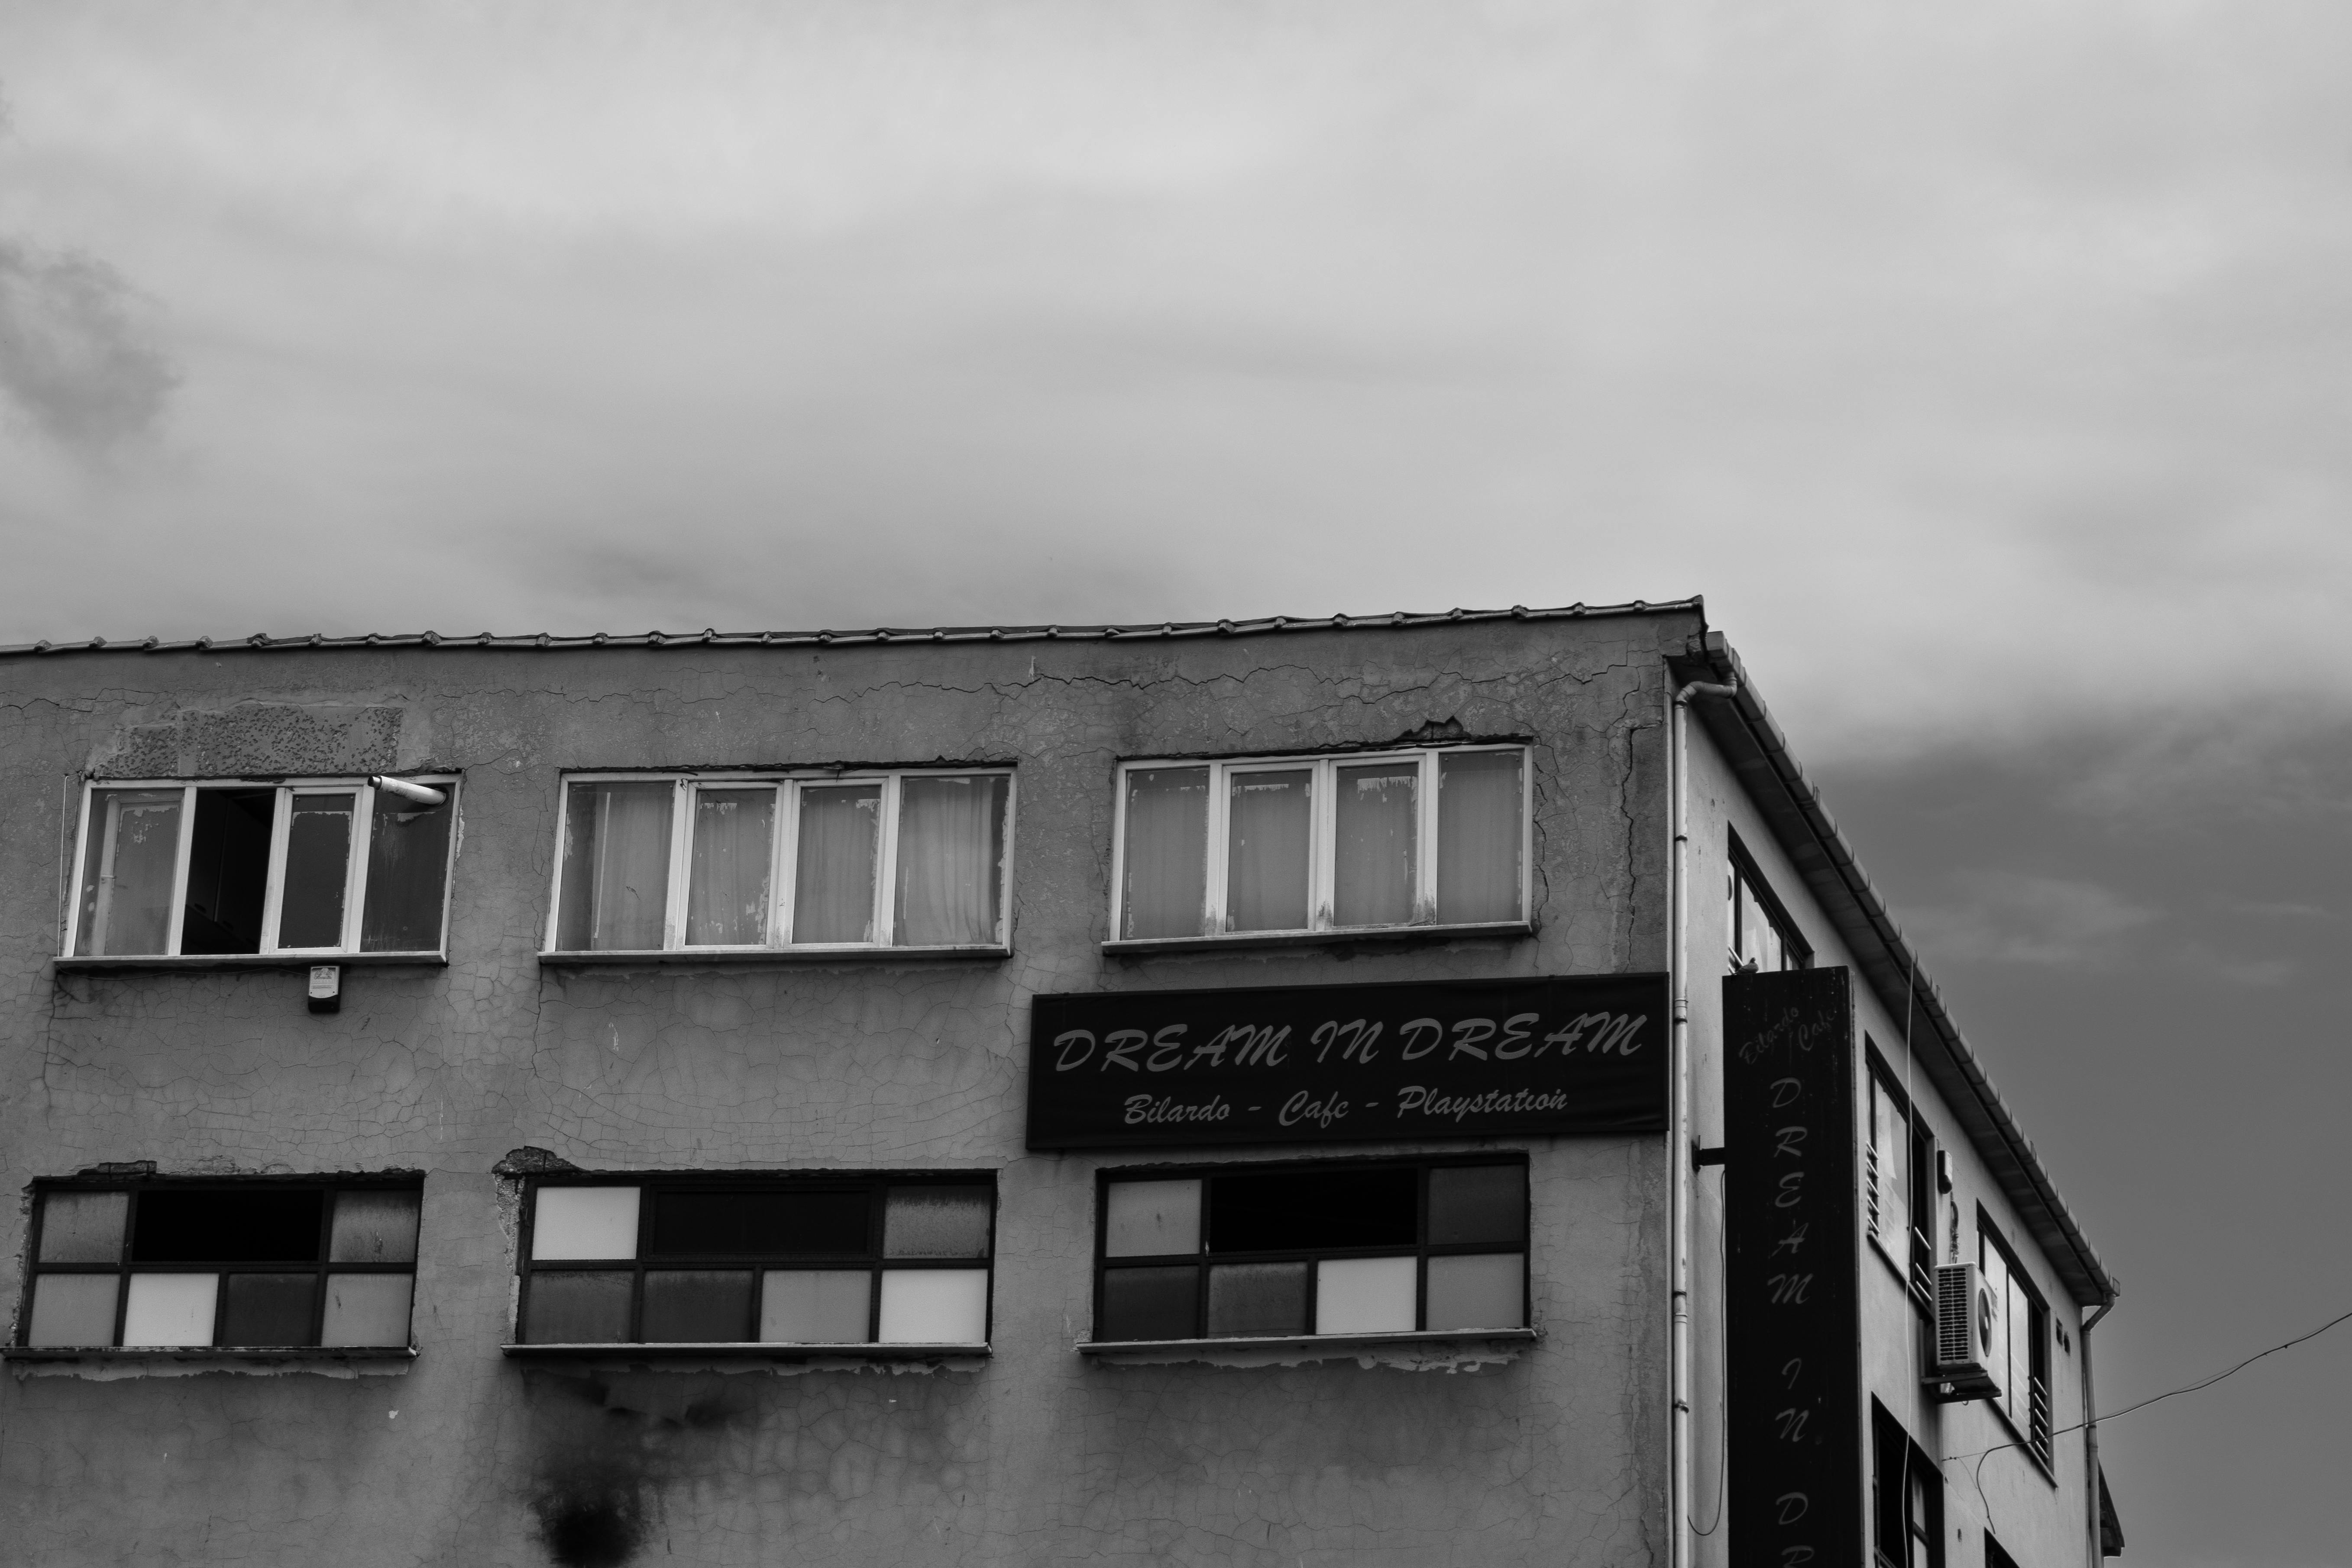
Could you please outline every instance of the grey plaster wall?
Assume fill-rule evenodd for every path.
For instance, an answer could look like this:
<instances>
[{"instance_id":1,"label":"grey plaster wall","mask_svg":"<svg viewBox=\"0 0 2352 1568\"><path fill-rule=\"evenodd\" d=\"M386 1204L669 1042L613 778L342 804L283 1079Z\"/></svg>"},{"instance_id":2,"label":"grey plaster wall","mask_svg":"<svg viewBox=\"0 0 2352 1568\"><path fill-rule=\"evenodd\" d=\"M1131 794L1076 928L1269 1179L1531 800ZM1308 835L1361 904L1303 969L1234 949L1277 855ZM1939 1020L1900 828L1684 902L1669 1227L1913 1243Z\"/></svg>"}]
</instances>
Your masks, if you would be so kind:
<instances>
[{"instance_id":1,"label":"grey plaster wall","mask_svg":"<svg viewBox=\"0 0 2352 1568\"><path fill-rule=\"evenodd\" d=\"M109 1162L152 1159L163 1173L425 1171L414 1367L400 1375L13 1375L0 1382L0 1540L39 1563L1637 1563L1664 1556L1664 1151L1659 1139L1512 1140L1534 1159L1538 1346L1508 1361L1447 1371L1374 1364L1104 1366L1075 1354L1089 1304L1094 1160L1022 1149L1027 998L1037 992L1643 971L1664 968L1664 649L1680 650L1694 616L1118 645L1053 643L796 651L683 647L546 652L432 648L26 657L0 664L0 1186ZM492 1168L520 1145L605 1171L945 1166L1000 1173L993 1357L940 1370L735 1373L526 1366L499 1354L511 1332L516 1184ZM1013 763L1019 775L1011 960L566 970L540 964L563 770L939 761ZM1420 735L1527 736L1536 742L1536 937L1130 959L1104 956L1115 763L1120 756L1314 750ZM341 1013L310 1016L296 973L57 973L64 875L82 777L457 770L463 809L446 967L347 969ZM21 1299L26 1205L0 1210L7 1300Z\"/></svg>"}]
</instances>

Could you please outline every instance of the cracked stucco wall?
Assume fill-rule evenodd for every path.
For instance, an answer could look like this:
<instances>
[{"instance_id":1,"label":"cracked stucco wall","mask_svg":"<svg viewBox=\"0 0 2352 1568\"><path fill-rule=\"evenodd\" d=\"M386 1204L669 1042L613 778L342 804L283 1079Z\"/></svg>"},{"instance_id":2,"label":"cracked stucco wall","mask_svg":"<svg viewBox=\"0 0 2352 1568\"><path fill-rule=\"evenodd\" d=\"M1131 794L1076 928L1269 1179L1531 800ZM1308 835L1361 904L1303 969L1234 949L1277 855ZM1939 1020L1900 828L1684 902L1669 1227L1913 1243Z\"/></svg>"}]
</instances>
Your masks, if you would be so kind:
<instances>
[{"instance_id":1,"label":"cracked stucco wall","mask_svg":"<svg viewBox=\"0 0 2352 1568\"><path fill-rule=\"evenodd\" d=\"M1649 971L1664 967L1664 662L1698 623L1679 614L1605 620L1305 633L1178 643L507 651L457 648L82 655L0 662L0 1153L7 1192L102 1161L154 1160L163 1173L417 1168L427 1172L411 1371L397 1376L232 1375L0 1378L0 1539L43 1563L537 1564L551 1561L837 1563L1631 1564L1664 1557L1664 1152L1660 1139L1507 1140L1533 1156L1538 1347L1473 1371L1406 1371L1342 1360L1290 1366L1097 1365L1070 1352L1087 1331L1095 1157L1026 1154L1021 1144L1027 997L1039 992ZM974 1166L1001 1173L993 1357L929 1373L822 1370L790 1375L524 1367L508 1361L513 1246L493 1164L528 1144L594 1170ZM564 769L932 761L1013 762L1020 773L1010 961L542 971L558 781ZM1105 957L1113 763L1120 756L1303 750L1383 742L1433 725L1536 742L1537 936L1417 947ZM81 777L430 769L464 775L446 968L346 969L342 1012L310 1016L297 973L56 973L65 858ZM21 1300L25 1210L0 1205L6 1310Z\"/></svg>"}]
</instances>

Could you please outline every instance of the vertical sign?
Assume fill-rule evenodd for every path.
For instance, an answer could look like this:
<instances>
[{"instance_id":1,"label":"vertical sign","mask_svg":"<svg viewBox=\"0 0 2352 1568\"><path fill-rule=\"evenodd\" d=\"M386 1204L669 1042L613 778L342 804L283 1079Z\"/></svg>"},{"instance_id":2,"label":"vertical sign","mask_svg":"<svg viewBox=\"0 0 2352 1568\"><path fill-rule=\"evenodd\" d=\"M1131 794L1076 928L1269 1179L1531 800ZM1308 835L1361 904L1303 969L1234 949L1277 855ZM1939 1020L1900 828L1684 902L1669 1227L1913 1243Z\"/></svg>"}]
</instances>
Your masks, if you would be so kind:
<instances>
[{"instance_id":1,"label":"vertical sign","mask_svg":"<svg viewBox=\"0 0 2352 1568\"><path fill-rule=\"evenodd\" d=\"M1863 1562L1860 1345L1854 1184L1853 1026L1849 971L1838 968L1734 975L1724 981L1725 1054L1728 1525L1732 1562L1744 1568L1844 1568Z\"/></svg>"}]
</instances>

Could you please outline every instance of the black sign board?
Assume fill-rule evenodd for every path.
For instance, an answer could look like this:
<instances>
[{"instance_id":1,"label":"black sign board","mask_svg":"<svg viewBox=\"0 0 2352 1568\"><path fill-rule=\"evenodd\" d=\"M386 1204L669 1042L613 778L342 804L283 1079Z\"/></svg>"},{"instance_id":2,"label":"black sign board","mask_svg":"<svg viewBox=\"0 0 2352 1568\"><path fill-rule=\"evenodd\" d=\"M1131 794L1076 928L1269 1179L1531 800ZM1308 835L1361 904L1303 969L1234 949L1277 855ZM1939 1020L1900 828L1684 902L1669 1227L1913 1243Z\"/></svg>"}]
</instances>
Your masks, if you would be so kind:
<instances>
[{"instance_id":1,"label":"black sign board","mask_svg":"<svg viewBox=\"0 0 2352 1568\"><path fill-rule=\"evenodd\" d=\"M1666 1125L1669 1012L1664 977L1650 975L1040 995L1034 999L1031 1032L1028 1147L1041 1149L1361 1142L1523 1134L1657 1131Z\"/></svg>"},{"instance_id":2,"label":"black sign board","mask_svg":"<svg viewBox=\"0 0 2352 1568\"><path fill-rule=\"evenodd\" d=\"M1835 968L1728 976L1725 981L1725 1208L1727 1231L1727 1503L1732 1562L1759 1564L1850 1564L1863 1563L1860 1344L1853 1154L1853 1023L1849 972Z\"/></svg>"}]
</instances>

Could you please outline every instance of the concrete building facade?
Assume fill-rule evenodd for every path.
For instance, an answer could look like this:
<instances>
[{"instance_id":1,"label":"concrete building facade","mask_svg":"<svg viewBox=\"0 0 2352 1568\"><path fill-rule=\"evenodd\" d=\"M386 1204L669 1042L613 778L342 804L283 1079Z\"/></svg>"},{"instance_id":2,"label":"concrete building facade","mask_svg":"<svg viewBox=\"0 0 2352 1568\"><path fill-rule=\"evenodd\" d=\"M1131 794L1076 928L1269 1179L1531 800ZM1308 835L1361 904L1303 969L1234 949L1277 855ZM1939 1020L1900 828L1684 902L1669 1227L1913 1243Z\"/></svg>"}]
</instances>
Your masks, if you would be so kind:
<instances>
[{"instance_id":1,"label":"concrete building facade","mask_svg":"<svg viewBox=\"0 0 2352 1568\"><path fill-rule=\"evenodd\" d=\"M14 1327L0 1389L0 1537L43 1563L2095 1563L2104 1526L2089 1407L2088 1321L2116 1289L1847 851L1727 646L1690 603L1189 626L611 638L381 637L5 649L0 812L1 1121ZM1829 1489L1748 1499L1777 1465L1758 1360L1785 1326L1760 1290L1846 1303L1857 1347L1790 1439ZM1818 1136L1793 1152L1746 1087L1794 1007L1832 1008ZM1775 1147L1814 1177L1818 1287L1763 1286L1739 1184L1780 1183ZM1966 1261L1994 1329L1971 1355L1985 1393L1935 1374L1937 1271Z\"/></svg>"}]
</instances>

